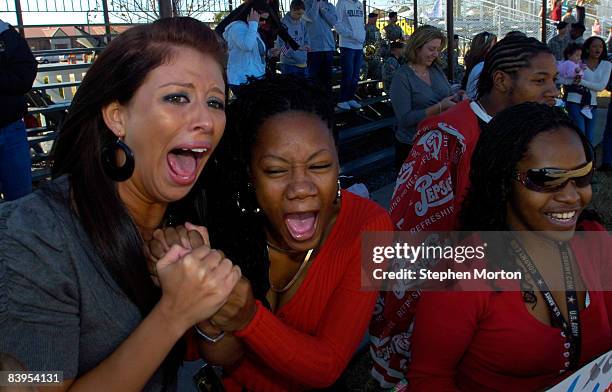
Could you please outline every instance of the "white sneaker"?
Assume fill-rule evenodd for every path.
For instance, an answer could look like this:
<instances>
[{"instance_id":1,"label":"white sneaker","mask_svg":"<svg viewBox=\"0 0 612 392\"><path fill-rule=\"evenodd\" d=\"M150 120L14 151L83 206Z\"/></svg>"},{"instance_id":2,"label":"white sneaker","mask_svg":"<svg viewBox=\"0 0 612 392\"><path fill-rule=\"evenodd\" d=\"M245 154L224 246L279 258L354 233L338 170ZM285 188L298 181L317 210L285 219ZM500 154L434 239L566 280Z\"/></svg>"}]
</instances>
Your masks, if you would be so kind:
<instances>
[{"instance_id":1,"label":"white sneaker","mask_svg":"<svg viewBox=\"0 0 612 392\"><path fill-rule=\"evenodd\" d=\"M350 106L349 102L339 102L337 105L337 107L343 110L351 110L351 104Z\"/></svg>"},{"instance_id":2,"label":"white sneaker","mask_svg":"<svg viewBox=\"0 0 612 392\"><path fill-rule=\"evenodd\" d=\"M359 103L355 100L349 100L348 103L349 104L351 108L355 108L356 109L361 108L361 104Z\"/></svg>"},{"instance_id":3,"label":"white sneaker","mask_svg":"<svg viewBox=\"0 0 612 392\"><path fill-rule=\"evenodd\" d=\"M593 118L593 115L590 107L586 106L588 107L583 107L581 110L581 112L586 118L591 119Z\"/></svg>"}]
</instances>

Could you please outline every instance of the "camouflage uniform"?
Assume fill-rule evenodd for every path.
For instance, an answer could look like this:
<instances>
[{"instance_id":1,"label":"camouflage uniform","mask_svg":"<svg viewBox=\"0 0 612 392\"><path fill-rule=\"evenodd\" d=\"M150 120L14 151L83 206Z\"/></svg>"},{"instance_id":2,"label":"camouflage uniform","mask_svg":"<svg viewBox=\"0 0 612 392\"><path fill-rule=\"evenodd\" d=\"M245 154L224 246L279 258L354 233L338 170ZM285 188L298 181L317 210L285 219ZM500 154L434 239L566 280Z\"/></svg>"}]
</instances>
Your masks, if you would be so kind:
<instances>
[{"instance_id":1,"label":"camouflage uniform","mask_svg":"<svg viewBox=\"0 0 612 392\"><path fill-rule=\"evenodd\" d=\"M400 26L396 24L392 25L388 24L384 28L384 38L381 45L379 53L381 57L385 60L390 56L390 42L401 41L403 37L403 32Z\"/></svg>"},{"instance_id":2,"label":"camouflage uniform","mask_svg":"<svg viewBox=\"0 0 612 392\"><path fill-rule=\"evenodd\" d=\"M366 32L364 47L371 45L376 46L376 51L372 58L366 59L365 64L365 72L366 78L375 79L380 80L382 76L382 59L379 54L379 50L381 41L381 36L380 32L376 26L372 24L366 24L365 28Z\"/></svg>"},{"instance_id":3,"label":"camouflage uniform","mask_svg":"<svg viewBox=\"0 0 612 392\"><path fill-rule=\"evenodd\" d=\"M392 25L388 24L384 27L385 34L385 38L388 42L388 43L402 40L403 36L403 32L401 28L401 27L396 24Z\"/></svg>"}]
</instances>

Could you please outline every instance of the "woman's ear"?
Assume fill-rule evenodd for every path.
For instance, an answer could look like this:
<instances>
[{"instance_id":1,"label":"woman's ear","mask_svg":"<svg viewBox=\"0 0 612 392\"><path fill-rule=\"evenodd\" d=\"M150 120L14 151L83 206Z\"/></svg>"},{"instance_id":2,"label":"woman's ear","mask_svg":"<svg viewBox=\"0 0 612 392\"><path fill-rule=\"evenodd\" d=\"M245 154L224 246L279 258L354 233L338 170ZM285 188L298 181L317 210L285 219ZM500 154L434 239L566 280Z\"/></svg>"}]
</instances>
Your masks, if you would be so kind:
<instances>
[{"instance_id":1,"label":"woman's ear","mask_svg":"<svg viewBox=\"0 0 612 392\"><path fill-rule=\"evenodd\" d=\"M114 101L107 105L102 108L102 113L105 124L118 138L123 138L125 135L125 129L124 118L123 113L124 107L116 101Z\"/></svg>"}]
</instances>

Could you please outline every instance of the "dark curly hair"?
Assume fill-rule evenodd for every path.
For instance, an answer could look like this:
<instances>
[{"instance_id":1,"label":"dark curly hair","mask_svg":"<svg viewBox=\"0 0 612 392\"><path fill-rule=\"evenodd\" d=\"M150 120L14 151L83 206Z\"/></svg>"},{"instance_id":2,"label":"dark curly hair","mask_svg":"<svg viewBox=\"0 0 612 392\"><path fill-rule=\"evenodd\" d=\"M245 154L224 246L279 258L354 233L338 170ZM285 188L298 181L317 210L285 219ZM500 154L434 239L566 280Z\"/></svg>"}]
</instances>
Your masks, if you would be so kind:
<instances>
[{"instance_id":1,"label":"dark curly hair","mask_svg":"<svg viewBox=\"0 0 612 392\"><path fill-rule=\"evenodd\" d=\"M228 120L225 133L210 162L205 169L202 186L206 190L208 203L206 224L209 230L213 246L222 250L232 261L240 266L244 274L251 282L255 297L263 301L269 288L268 273L269 266L264 226L265 222L263 214L256 213L257 203L251 184L250 169L251 153L261 126L266 120L278 114L291 111L299 111L313 114L321 118L333 133L333 103L325 91L303 78L286 75L270 75L263 79L250 81L246 86L241 87L239 97L228 105L227 116Z\"/></svg>"}]
</instances>

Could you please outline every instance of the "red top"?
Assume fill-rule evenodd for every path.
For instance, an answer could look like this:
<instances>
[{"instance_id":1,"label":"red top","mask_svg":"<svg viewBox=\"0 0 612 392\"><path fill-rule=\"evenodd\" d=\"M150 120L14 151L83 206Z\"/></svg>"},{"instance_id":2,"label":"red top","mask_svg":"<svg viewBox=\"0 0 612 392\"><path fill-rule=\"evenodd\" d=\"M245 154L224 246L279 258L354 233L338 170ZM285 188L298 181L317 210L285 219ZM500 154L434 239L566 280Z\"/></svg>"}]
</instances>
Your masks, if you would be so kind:
<instances>
[{"instance_id":1,"label":"red top","mask_svg":"<svg viewBox=\"0 0 612 392\"><path fill-rule=\"evenodd\" d=\"M416 313L414 329L411 342L412 358L408 373L410 391L532 391L555 385L568 375L564 370L567 359L564 355L566 341L561 335L561 330L542 323L532 316L527 310L520 291L494 292L428 292L422 294ZM582 342L580 364L584 365L612 348L612 291L602 291L605 271L610 271L612 256L609 238L598 237L598 244L587 243L577 235L571 244L584 281L589 289L590 305L580 312ZM604 229L591 222L589 230Z\"/></svg>"},{"instance_id":2,"label":"red top","mask_svg":"<svg viewBox=\"0 0 612 392\"><path fill-rule=\"evenodd\" d=\"M551 12L550 17L553 21L557 21L557 22L561 20L562 8L561 4L558 4L558 6L554 6Z\"/></svg>"},{"instance_id":3,"label":"red top","mask_svg":"<svg viewBox=\"0 0 612 392\"><path fill-rule=\"evenodd\" d=\"M227 391L240 391L243 386L252 391L283 391L325 387L333 384L344 370L364 335L373 310L377 292L367 292L360 290L361 280L361 234L368 231L393 231L392 225L386 211L373 202L343 191L341 210L330 234L311 265L303 282L293 297L274 314L258 302L256 315L246 328L236 333L246 345L245 356L224 381Z\"/></svg>"}]
</instances>

